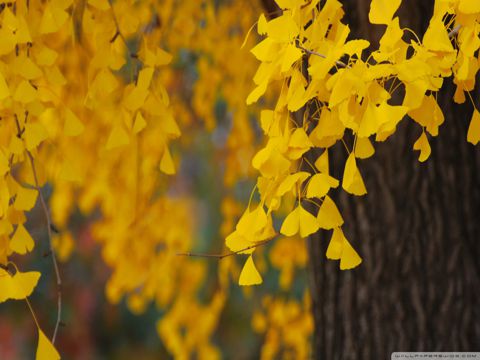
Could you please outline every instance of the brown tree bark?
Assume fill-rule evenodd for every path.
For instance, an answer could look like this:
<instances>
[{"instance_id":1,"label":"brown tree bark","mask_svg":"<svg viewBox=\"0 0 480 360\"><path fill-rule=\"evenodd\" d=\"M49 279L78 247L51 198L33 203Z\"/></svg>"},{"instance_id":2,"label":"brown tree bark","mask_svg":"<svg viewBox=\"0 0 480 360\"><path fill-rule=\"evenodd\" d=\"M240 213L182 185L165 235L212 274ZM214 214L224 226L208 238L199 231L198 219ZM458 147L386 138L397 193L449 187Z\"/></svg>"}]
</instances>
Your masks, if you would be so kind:
<instances>
[{"instance_id":1,"label":"brown tree bark","mask_svg":"<svg viewBox=\"0 0 480 360\"><path fill-rule=\"evenodd\" d=\"M363 263L354 270L340 271L337 262L327 260L325 254L331 233L319 233L308 239L310 259L311 291L315 328L313 344L315 359L388 359L393 351L480 351L480 148L466 142L466 134L473 108L468 102L460 106L453 103L453 86L446 81L437 99L445 114L445 122L440 128L439 137L431 139L432 155L424 165L417 161L418 152L413 152L412 147L421 130L408 119L404 119L396 133L384 143L377 144L375 157L358 162L369 193L363 197L352 197L340 191L334 195L346 222L344 230L347 237L363 258ZM373 26L368 23L369 0L343 0L346 16L345 22L350 25L352 38L368 38L374 45L385 29L381 26ZM434 0L404 0L399 13L401 26L413 28L421 36L424 32L431 16ZM338 167L332 170L335 177L341 177L346 156L343 147L335 146L331 151ZM478 106L479 94L477 88L473 95Z\"/></svg>"}]
</instances>

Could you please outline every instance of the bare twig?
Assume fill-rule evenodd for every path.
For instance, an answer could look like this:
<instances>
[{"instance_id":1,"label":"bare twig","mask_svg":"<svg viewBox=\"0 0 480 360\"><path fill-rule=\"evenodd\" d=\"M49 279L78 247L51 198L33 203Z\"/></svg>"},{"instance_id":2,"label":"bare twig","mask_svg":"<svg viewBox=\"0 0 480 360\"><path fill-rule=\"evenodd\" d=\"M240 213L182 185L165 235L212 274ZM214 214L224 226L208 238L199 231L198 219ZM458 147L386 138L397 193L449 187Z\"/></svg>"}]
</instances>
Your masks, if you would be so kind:
<instances>
[{"instance_id":1,"label":"bare twig","mask_svg":"<svg viewBox=\"0 0 480 360\"><path fill-rule=\"evenodd\" d=\"M56 343L55 342L56 338L61 321L62 305L62 282L58 265L55 252L53 247L52 236L52 223L49 211L44 197L40 189L37 173L35 168L34 159L31 153L28 150L27 153L31 166L35 183L39 196L41 204L47 223L47 228L50 253L52 260L55 272L56 277L57 293L57 317L53 335L52 338L52 344Z\"/></svg>"},{"instance_id":2,"label":"bare twig","mask_svg":"<svg viewBox=\"0 0 480 360\"><path fill-rule=\"evenodd\" d=\"M197 253L193 253L189 252L185 253L178 253L175 255L179 256L200 257L212 258L216 258L220 260L226 257L232 256L248 250L253 249L266 244L270 242L273 239L271 239L267 240L261 241L255 244L245 248L239 250L224 254L219 254Z\"/></svg>"},{"instance_id":3,"label":"bare twig","mask_svg":"<svg viewBox=\"0 0 480 360\"><path fill-rule=\"evenodd\" d=\"M309 54L321 57L322 58L326 59L328 57L325 55L312 50L307 49L298 44L295 46L300 49ZM334 62L336 63L335 64L340 67L345 68L349 67L348 65L343 62L339 60L338 60Z\"/></svg>"},{"instance_id":4,"label":"bare twig","mask_svg":"<svg viewBox=\"0 0 480 360\"><path fill-rule=\"evenodd\" d=\"M462 26L458 25L456 26L450 31L448 35L450 39L451 38L454 37L459 31L461 27Z\"/></svg>"}]
</instances>

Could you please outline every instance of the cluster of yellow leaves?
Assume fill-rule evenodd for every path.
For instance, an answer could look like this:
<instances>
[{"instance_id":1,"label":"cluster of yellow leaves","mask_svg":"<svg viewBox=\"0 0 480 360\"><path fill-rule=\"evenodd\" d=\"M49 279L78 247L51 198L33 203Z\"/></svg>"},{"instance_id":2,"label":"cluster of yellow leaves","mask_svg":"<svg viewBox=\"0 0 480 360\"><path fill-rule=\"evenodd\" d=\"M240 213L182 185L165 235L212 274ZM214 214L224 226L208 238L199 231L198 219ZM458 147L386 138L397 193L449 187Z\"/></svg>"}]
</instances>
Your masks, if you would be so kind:
<instances>
[{"instance_id":1,"label":"cluster of yellow leaves","mask_svg":"<svg viewBox=\"0 0 480 360\"><path fill-rule=\"evenodd\" d=\"M252 325L255 331L264 335L265 339L261 349L261 360L284 358L285 359L305 359L311 357L309 338L313 331L313 320L310 308L310 298L305 294L303 304L293 300L285 300L281 298L273 298L268 296L263 299L263 304L264 312L258 311L254 314L252 321Z\"/></svg>"},{"instance_id":2,"label":"cluster of yellow leaves","mask_svg":"<svg viewBox=\"0 0 480 360\"><path fill-rule=\"evenodd\" d=\"M349 39L350 28L341 22L344 13L339 0L327 0L321 7L318 1L290 0L275 0L283 13L269 21L262 13L257 22L258 33L266 37L250 51L261 62L253 79L256 85L247 98L247 105L256 102L275 83L282 87L274 109L261 111L260 124L267 139L266 144L253 158L252 164L259 172L257 187L261 200L254 210L248 209L240 219L233 233L226 237L226 244L232 251L249 256L240 277L240 285L252 285L261 283L261 277L254 265L252 255L257 247L276 234L272 226L272 213L287 207L291 209L283 221L280 233L289 237L298 235L304 238L322 229L333 231L326 255L329 259L340 260L340 269L352 269L363 261L346 238L341 228L344 221L335 203L329 195L330 190L339 187L351 195L361 196L368 193L356 160L369 158L376 152L372 140L380 142L394 134L399 123L408 116L421 127L421 134L412 149L420 151L419 161L426 161L431 153L429 137L436 137L445 117L435 98L445 78L452 77L457 87L454 100L460 103L465 101L465 94L474 89L476 75L480 66L479 46L480 8L476 2L467 0L436 0L434 13L422 40L415 36L407 41L408 33L400 27L400 19L394 16L402 1L372 0L368 19L373 24L385 24L386 28L378 49L369 51L366 61L364 54L371 44L363 39ZM341 140L348 152L341 180L329 175L329 148ZM480 140L480 113L475 108L466 139L475 145ZM347 144L348 134L353 134L353 144Z\"/></svg>"}]
</instances>

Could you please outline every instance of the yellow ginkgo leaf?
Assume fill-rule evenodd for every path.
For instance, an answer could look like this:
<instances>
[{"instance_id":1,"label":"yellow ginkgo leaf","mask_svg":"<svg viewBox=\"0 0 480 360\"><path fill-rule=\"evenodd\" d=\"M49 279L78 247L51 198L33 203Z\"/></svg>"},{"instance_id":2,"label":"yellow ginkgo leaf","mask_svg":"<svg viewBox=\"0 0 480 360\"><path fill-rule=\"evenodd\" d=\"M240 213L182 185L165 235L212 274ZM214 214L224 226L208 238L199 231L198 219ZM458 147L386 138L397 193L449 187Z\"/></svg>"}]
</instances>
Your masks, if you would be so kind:
<instances>
[{"instance_id":1,"label":"yellow ginkgo leaf","mask_svg":"<svg viewBox=\"0 0 480 360\"><path fill-rule=\"evenodd\" d=\"M325 196L325 197L318 213L317 217L320 228L327 229L332 229L338 227L342 225L344 221L336 205L333 201L329 196Z\"/></svg>"},{"instance_id":2,"label":"yellow ginkgo leaf","mask_svg":"<svg viewBox=\"0 0 480 360\"><path fill-rule=\"evenodd\" d=\"M389 24L398 8L400 6L401 0L372 0L369 13L369 19L370 23L375 24Z\"/></svg>"},{"instance_id":3,"label":"yellow ginkgo leaf","mask_svg":"<svg viewBox=\"0 0 480 360\"><path fill-rule=\"evenodd\" d=\"M15 252L19 254L25 254L31 251L34 247L34 242L32 238L28 232L22 224L19 224L10 242L10 249Z\"/></svg>"},{"instance_id":4,"label":"yellow ginkgo leaf","mask_svg":"<svg viewBox=\"0 0 480 360\"><path fill-rule=\"evenodd\" d=\"M57 32L67 20L69 16L67 12L62 9L58 7L53 2L48 4L44 9L42 19L40 25L40 33L43 34Z\"/></svg>"},{"instance_id":5,"label":"yellow ginkgo leaf","mask_svg":"<svg viewBox=\"0 0 480 360\"><path fill-rule=\"evenodd\" d=\"M314 175L313 175L308 184L307 193L307 198L311 198L315 197L320 198L324 197L332 187L335 188L339 186L339 181L332 177L326 174L319 173Z\"/></svg>"},{"instance_id":6,"label":"yellow ginkgo leaf","mask_svg":"<svg viewBox=\"0 0 480 360\"><path fill-rule=\"evenodd\" d=\"M257 285L262 283L263 281L261 276L256 268L251 255L250 255L247 260L240 274L239 281L239 285L244 286Z\"/></svg>"},{"instance_id":7,"label":"yellow ginkgo leaf","mask_svg":"<svg viewBox=\"0 0 480 360\"><path fill-rule=\"evenodd\" d=\"M329 173L329 162L328 149L326 149L318 158L315 162L314 164L315 166L320 172L328 175Z\"/></svg>"},{"instance_id":8,"label":"yellow ginkgo leaf","mask_svg":"<svg viewBox=\"0 0 480 360\"><path fill-rule=\"evenodd\" d=\"M38 191L34 189L30 189L21 187L19 187L17 191L17 193L14 204L14 208L17 210L23 210L27 211L32 209L34 207L38 195Z\"/></svg>"},{"instance_id":9,"label":"yellow ginkgo leaf","mask_svg":"<svg viewBox=\"0 0 480 360\"><path fill-rule=\"evenodd\" d=\"M21 272L17 271L12 277L9 273L2 269L0 269L0 303L10 299L20 300L30 296L37 284L41 274L38 272Z\"/></svg>"},{"instance_id":10,"label":"yellow ginkgo leaf","mask_svg":"<svg viewBox=\"0 0 480 360\"><path fill-rule=\"evenodd\" d=\"M436 100L433 95L429 95L424 97L422 102L420 106L416 109L409 111L408 114L413 119L419 124L424 127L426 127L426 130L433 136L437 136L439 127L444 121L444 117L443 113Z\"/></svg>"},{"instance_id":11,"label":"yellow ginkgo leaf","mask_svg":"<svg viewBox=\"0 0 480 360\"><path fill-rule=\"evenodd\" d=\"M455 51L452 44L446 28L441 17L438 16L433 18L430 22L429 26L426 31L423 38L423 43L426 48L432 51L447 52L451 52Z\"/></svg>"},{"instance_id":12,"label":"yellow ginkgo leaf","mask_svg":"<svg viewBox=\"0 0 480 360\"><path fill-rule=\"evenodd\" d=\"M127 145L130 141L128 133L125 130L121 125L115 125L112 130L107 141L106 147L107 151L118 147Z\"/></svg>"},{"instance_id":13,"label":"yellow ginkgo leaf","mask_svg":"<svg viewBox=\"0 0 480 360\"><path fill-rule=\"evenodd\" d=\"M85 127L78 117L69 109L67 109L65 113L64 134L67 136L77 136L81 134L84 130Z\"/></svg>"},{"instance_id":14,"label":"yellow ginkgo leaf","mask_svg":"<svg viewBox=\"0 0 480 360\"><path fill-rule=\"evenodd\" d=\"M334 228L332 236L330 242L327 248L326 255L327 258L333 260L340 260L342 255L343 247L344 236L342 231L341 228Z\"/></svg>"},{"instance_id":15,"label":"yellow ginkgo leaf","mask_svg":"<svg viewBox=\"0 0 480 360\"><path fill-rule=\"evenodd\" d=\"M145 128L147 123L146 122L140 111L138 111L135 118L133 126L133 131L136 135L138 133Z\"/></svg>"},{"instance_id":16,"label":"yellow ginkgo leaf","mask_svg":"<svg viewBox=\"0 0 480 360\"><path fill-rule=\"evenodd\" d=\"M480 112L476 109L475 109L472 116L468 130L467 135L467 141L475 145L480 141Z\"/></svg>"},{"instance_id":17,"label":"yellow ginkgo leaf","mask_svg":"<svg viewBox=\"0 0 480 360\"><path fill-rule=\"evenodd\" d=\"M351 269L359 265L362 261L361 257L359 255L344 236L343 237L343 246L342 253L340 261L340 269L342 270L346 270Z\"/></svg>"},{"instance_id":18,"label":"yellow ginkgo leaf","mask_svg":"<svg viewBox=\"0 0 480 360\"><path fill-rule=\"evenodd\" d=\"M356 141L354 154L355 153L356 158L365 159L371 157L375 152L375 150L370 141L368 137L360 138L359 136Z\"/></svg>"},{"instance_id":19,"label":"yellow ginkgo leaf","mask_svg":"<svg viewBox=\"0 0 480 360\"><path fill-rule=\"evenodd\" d=\"M27 122L25 125L25 131L24 135L25 143L27 150L32 150L42 143L48 137L48 133L44 126L40 122L30 123Z\"/></svg>"},{"instance_id":20,"label":"yellow ginkgo leaf","mask_svg":"<svg viewBox=\"0 0 480 360\"><path fill-rule=\"evenodd\" d=\"M29 81L25 80L23 80L18 86L15 92L14 96L14 100L22 103L25 104L29 103L37 99L37 90L31 85Z\"/></svg>"},{"instance_id":21,"label":"yellow ginkgo leaf","mask_svg":"<svg viewBox=\"0 0 480 360\"><path fill-rule=\"evenodd\" d=\"M59 360L60 356L58 352L53 345L40 328L38 328L39 336L38 344L36 354L36 360Z\"/></svg>"},{"instance_id":22,"label":"yellow ginkgo leaf","mask_svg":"<svg viewBox=\"0 0 480 360\"><path fill-rule=\"evenodd\" d=\"M297 173L288 175L280 184L277 190L276 191L276 195L278 196L282 196L288 192L294 189L294 186L298 185L299 186L300 185L310 176L308 172L299 172Z\"/></svg>"},{"instance_id":23,"label":"yellow ginkgo leaf","mask_svg":"<svg viewBox=\"0 0 480 360\"><path fill-rule=\"evenodd\" d=\"M292 236L300 232L300 237L306 237L311 234L316 232L319 228L319 224L316 218L309 212L299 205L286 217L282 225L280 232L287 236Z\"/></svg>"},{"instance_id":24,"label":"yellow ginkgo leaf","mask_svg":"<svg viewBox=\"0 0 480 360\"><path fill-rule=\"evenodd\" d=\"M427 137L424 131L414 144L413 147L414 150L420 150L419 161L421 162L425 162L429 157L431 153L431 148Z\"/></svg>"},{"instance_id":25,"label":"yellow ginkgo leaf","mask_svg":"<svg viewBox=\"0 0 480 360\"><path fill-rule=\"evenodd\" d=\"M359 196L363 195L367 193L362 177L357 167L354 153L352 152L349 156L346 162L343 177L342 186L344 190L351 194Z\"/></svg>"}]
</instances>

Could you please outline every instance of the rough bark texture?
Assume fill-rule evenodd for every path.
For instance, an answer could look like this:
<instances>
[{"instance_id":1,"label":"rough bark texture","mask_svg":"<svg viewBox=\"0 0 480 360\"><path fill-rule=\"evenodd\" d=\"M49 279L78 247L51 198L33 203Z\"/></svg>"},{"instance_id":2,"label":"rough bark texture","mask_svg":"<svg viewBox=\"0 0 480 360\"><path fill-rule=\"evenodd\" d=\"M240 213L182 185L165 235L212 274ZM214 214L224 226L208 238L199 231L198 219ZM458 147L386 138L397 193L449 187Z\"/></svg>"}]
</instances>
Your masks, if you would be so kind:
<instances>
[{"instance_id":1,"label":"rough bark texture","mask_svg":"<svg viewBox=\"0 0 480 360\"><path fill-rule=\"evenodd\" d=\"M460 106L453 104L453 86L446 82L439 96L439 103L445 114L445 122L440 128L440 135L431 141L432 155L426 163L420 164L412 147L420 132L419 127L407 118L402 122L396 134L385 143L379 144L373 158L358 162L369 193L363 197L352 197L340 192L336 199L346 222L344 230L347 237L363 258L363 263L353 271L339 271L338 262L326 260L325 255L330 233L320 233L308 240L309 249L313 308L315 322L314 351L315 359L388 359L393 351L480 351L480 148L466 142L466 135L472 109L468 102ZM352 36L378 40L385 27L368 25L369 0L344 0L346 19L352 30ZM432 11L433 1L404 0L400 13L401 25L410 27L421 35L425 30ZM343 148L336 146L332 151L339 167L332 170L335 176L342 175L345 156ZM479 99L477 88L475 100Z\"/></svg>"}]
</instances>

